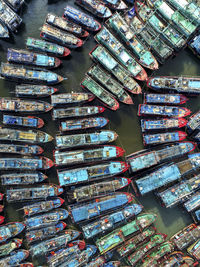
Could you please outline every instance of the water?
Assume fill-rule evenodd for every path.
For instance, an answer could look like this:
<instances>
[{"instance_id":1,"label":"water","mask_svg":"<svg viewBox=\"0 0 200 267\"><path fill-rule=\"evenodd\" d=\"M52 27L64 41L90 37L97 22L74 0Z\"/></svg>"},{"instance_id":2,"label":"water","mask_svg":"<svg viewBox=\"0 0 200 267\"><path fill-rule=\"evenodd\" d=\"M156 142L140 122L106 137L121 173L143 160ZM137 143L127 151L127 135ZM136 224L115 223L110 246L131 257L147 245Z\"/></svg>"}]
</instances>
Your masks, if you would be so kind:
<instances>
[{"instance_id":1,"label":"water","mask_svg":"<svg viewBox=\"0 0 200 267\"><path fill-rule=\"evenodd\" d=\"M19 30L18 34L8 41L0 41L0 55L1 61L6 62L7 47L18 48L25 48L25 41L28 36L38 38L40 33L40 29L48 12L52 12L58 15L62 15L66 4L73 4L73 1L57 0L26 0L27 5L23 7L22 12L23 23ZM134 96L134 101L135 105L130 106L120 103L120 109L115 112L108 110L102 114L109 119L110 123L107 128L114 130L119 134L119 138L115 144L121 146L125 149L127 154L143 149L142 136L140 129L139 120L137 116L137 105L142 102L142 96ZM63 60L62 66L56 72L69 79L57 86L60 92L81 91L79 84L84 77L84 74L92 64L88 54L95 45L92 33L82 48L78 50L72 51L71 56L67 59ZM169 209L162 207L153 193L138 199L144 206L146 211L158 214L156 225L158 232L165 232L169 237L193 221L191 218L181 207L177 207ZM200 75L199 60L194 56L190 50L186 48L175 57L169 61L157 71L153 74L164 75ZM5 202L6 207L5 212L6 222L13 221L23 221L23 215L16 210L21 208L22 204L7 205ZM45 127L41 129L53 135L58 131L58 125L51 120L50 112L41 116L45 121ZM10 92L14 89L15 83L2 80L0 80L0 96L10 96ZM199 109L199 103L200 97L193 97L187 102L186 106L195 112ZM52 151L54 148L54 143L42 145L45 150L44 156L52 158ZM47 172L50 182L57 183L56 172L54 168ZM143 83L140 84L145 92L147 89ZM91 103L100 105L100 101L96 100ZM44 101L50 101L47 97ZM43 259L40 263L44 263Z\"/></svg>"}]
</instances>

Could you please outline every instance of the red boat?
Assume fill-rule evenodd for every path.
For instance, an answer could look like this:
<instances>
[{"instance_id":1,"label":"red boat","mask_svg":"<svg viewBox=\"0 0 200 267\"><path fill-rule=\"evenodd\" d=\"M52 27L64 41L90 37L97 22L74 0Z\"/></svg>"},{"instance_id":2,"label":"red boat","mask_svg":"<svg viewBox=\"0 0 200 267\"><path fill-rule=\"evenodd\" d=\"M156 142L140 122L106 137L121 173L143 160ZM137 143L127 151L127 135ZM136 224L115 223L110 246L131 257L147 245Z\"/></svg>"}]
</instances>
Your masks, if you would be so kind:
<instances>
[{"instance_id":1,"label":"red boat","mask_svg":"<svg viewBox=\"0 0 200 267\"><path fill-rule=\"evenodd\" d=\"M5 217L4 216L0 216L0 224L4 223Z\"/></svg>"}]
</instances>

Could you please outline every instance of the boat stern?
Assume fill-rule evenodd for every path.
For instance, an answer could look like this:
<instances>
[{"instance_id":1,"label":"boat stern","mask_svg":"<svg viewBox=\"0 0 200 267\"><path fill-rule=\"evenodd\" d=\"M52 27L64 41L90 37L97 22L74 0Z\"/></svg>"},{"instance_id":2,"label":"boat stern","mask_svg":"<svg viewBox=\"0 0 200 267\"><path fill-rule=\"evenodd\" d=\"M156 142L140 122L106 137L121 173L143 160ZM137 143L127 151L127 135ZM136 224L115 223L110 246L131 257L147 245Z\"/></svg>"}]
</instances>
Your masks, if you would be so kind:
<instances>
[{"instance_id":1,"label":"boat stern","mask_svg":"<svg viewBox=\"0 0 200 267\"><path fill-rule=\"evenodd\" d=\"M77 48L83 46L84 43L83 40L82 40L78 38L76 39L78 39L77 42L76 46Z\"/></svg>"},{"instance_id":2,"label":"boat stern","mask_svg":"<svg viewBox=\"0 0 200 267\"><path fill-rule=\"evenodd\" d=\"M124 162L121 162L121 166L122 170L121 172L126 172L129 168L130 167L128 163Z\"/></svg>"}]
</instances>

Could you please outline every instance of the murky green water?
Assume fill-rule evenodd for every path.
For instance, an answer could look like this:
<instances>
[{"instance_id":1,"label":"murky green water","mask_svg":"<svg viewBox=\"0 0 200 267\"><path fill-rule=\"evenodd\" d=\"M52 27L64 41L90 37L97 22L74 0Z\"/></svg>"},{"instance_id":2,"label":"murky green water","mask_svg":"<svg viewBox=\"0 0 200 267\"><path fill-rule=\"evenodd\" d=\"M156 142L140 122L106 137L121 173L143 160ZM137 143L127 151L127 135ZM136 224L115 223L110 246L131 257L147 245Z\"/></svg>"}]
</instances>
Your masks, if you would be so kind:
<instances>
[{"instance_id":1,"label":"murky green water","mask_svg":"<svg viewBox=\"0 0 200 267\"><path fill-rule=\"evenodd\" d=\"M69 3L72 4L72 1L57 0L29 0L23 10L23 24L20 28L18 34L8 41L0 41L0 60L6 62L6 53L8 47L25 48L24 41L29 36L39 38L40 29L48 12L52 12L62 16L65 5ZM142 102L142 96L138 96L134 98L135 105L131 106L120 104L120 108L117 112L107 111L103 115L110 119L109 129L115 130L119 135L116 145L122 146L126 150L126 154L130 154L143 148L141 133L139 124L139 120L137 116L137 105ZM88 54L95 45L92 34L82 48L71 53L71 57L63 61L63 65L56 71L69 79L57 86L60 92L80 91L81 89L79 85L84 76L84 74L92 64ZM156 223L157 231L167 233L169 237L176 232L192 221L189 215L180 207L169 209L163 208L152 193L138 200L144 205L146 211L158 213L158 218ZM200 75L199 60L192 54L190 50L186 49L178 54L177 56L169 61L154 74L169 75ZM23 221L22 214L16 211L23 205L19 204L5 206L6 222L13 221ZM52 121L49 113L41 116L45 121L45 126L42 130L54 135L58 129L58 125ZM16 83L0 80L0 96L9 96L13 89ZM197 111L200 107L199 103L200 97L192 97L187 103L187 107L191 108L193 112ZM52 151L55 144L49 144L44 146L45 152L45 156L52 158ZM57 183L56 172L53 168L47 172L49 178L49 182L53 182ZM96 99L93 104L100 104ZM145 92L147 90L141 82Z\"/></svg>"}]
</instances>

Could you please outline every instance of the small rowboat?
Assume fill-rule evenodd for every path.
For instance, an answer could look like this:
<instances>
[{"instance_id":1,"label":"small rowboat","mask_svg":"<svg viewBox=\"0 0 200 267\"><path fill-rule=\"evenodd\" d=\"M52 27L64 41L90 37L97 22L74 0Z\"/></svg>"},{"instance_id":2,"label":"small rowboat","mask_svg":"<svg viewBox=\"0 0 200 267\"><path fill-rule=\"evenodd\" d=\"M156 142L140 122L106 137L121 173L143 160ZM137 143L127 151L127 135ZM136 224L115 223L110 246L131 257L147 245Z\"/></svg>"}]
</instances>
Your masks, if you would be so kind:
<instances>
[{"instance_id":1,"label":"small rowboat","mask_svg":"<svg viewBox=\"0 0 200 267\"><path fill-rule=\"evenodd\" d=\"M9 125L12 126L21 126L25 127L42 128L44 126L44 122L41 118L33 116L21 117L22 116L5 115L4 113L3 118L3 124Z\"/></svg>"}]
</instances>

